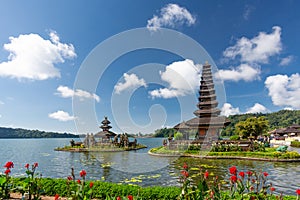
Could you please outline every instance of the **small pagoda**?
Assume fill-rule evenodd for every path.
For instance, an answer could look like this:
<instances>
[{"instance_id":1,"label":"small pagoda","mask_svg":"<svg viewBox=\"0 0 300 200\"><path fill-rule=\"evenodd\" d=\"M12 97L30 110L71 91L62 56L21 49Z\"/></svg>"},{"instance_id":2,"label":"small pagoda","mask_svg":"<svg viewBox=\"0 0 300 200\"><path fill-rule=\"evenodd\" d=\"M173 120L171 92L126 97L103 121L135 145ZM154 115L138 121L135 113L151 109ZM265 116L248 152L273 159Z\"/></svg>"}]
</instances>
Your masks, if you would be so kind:
<instances>
[{"instance_id":1,"label":"small pagoda","mask_svg":"<svg viewBox=\"0 0 300 200\"><path fill-rule=\"evenodd\" d=\"M221 110L217 108L218 104L217 97L215 92L213 78L211 69L211 65L206 62L203 66L201 79L200 84L199 94L197 107L198 109L193 113L196 117L185 122L176 125L174 128L178 130L183 129L182 131L186 131L188 129L192 129L197 130L196 136L195 140L198 140L201 144L207 135L210 140L218 140L219 136L219 130L231 123L224 116L220 116Z\"/></svg>"},{"instance_id":2,"label":"small pagoda","mask_svg":"<svg viewBox=\"0 0 300 200\"><path fill-rule=\"evenodd\" d=\"M99 127L103 130L101 131L96 134L95 133L95 137L102 138L103 141L111 138L112 137L116 136L117 134L109 130L109 129L113 128L108 124L112 123L106 118L108 117L104 117L104 120L100 123L103 124Z\"/></svg>"}]
</instances>

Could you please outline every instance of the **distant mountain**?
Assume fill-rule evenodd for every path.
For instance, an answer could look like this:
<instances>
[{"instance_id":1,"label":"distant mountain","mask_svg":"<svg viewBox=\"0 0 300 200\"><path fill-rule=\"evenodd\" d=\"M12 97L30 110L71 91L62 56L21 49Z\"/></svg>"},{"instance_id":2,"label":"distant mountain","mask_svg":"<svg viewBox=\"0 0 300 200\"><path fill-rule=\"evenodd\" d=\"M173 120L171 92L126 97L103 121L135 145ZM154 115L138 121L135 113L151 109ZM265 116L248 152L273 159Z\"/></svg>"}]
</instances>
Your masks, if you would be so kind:
<instances>
[{"instance_id":1,"label":"distant mountain","mask_svg":"<svg viewBox=\"0 0 300 200\"><path fill-rule=\"evenodd\" d=\"M48 132L36 130L30 130L19 128L10 128L0 127L0 139L9 138L73 138L80 137L77 135L68 133L64 133Z\"/></svg>"}]
</instances>

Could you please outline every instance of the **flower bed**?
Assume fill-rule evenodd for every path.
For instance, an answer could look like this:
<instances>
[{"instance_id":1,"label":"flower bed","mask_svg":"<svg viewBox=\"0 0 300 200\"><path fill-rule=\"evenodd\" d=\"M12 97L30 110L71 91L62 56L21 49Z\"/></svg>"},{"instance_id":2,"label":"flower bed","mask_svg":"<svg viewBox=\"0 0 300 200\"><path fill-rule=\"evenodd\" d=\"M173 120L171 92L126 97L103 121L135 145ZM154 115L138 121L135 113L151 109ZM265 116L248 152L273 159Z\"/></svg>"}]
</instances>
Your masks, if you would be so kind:
<instances>
[{"instance_id":1,"label":"flower bed","mask_svg":"<svg viewBox=\"0 0 300 200\"><path fill-rule=\"evenodd\" d=\"M9 199L12 192L18 192L22 194L22 197L29 199L43 199L43 195L51 196L55 200L61 199L61 196L74 200L94 199L117 200L143 200L141 199L154 200L165 199L172 200L185 199L192 200L217 199L221 200L242 199L288 199L299 200L300 193L300 189L295 190L295 196L291 196L273 195L276 190L268 179L268 172L240 171L234 166L229 168L230 178L226 184L230 184L230 189L224 191L222 185L217 176L214 177L210 175L209 171L203 171L199 167L200 181L197 183L192 183L189 174L189 166L184 163L179 180L182 185L181 187L144 187L129 185L121 185L113 183L103 182L98 180L94 181L87 181L85 178L87 174L85 170L79 171L79 178L75 180L75 174L73 170L70 176L65 179L61 179L41 178L36 171L39 165L37 162L31 165L27 164L24 167L27 177L14 178L10 176L11 171L14 166L13 162L9 161L4 166L5 170L4 175L0 175L0 199Z\"/></svg>"}]
</instances>

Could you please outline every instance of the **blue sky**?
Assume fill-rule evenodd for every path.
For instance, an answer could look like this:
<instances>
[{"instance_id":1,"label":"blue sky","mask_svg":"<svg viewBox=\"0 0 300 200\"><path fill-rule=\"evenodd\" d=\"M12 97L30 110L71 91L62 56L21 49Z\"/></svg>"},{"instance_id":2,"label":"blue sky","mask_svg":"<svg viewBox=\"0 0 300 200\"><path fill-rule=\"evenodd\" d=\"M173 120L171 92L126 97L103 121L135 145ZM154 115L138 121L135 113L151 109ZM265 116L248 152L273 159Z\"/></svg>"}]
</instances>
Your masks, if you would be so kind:
<instances>
[{"instance_id":1,"label":"blue sky","mask_svg":"<svg viewBox=\"0 0 300 200\"><path fill-rule=\"evenodd\" d=\"M100 131L98 127L104 116L108 116L115 132L150 133L162 127L171 127L182 121L194 117L193 112L196 108L201 68L205 61L210 61L213 66L215 82L220 83L219 106L223 115L240 114L250 112L273 112L284 109L300 110L300 88L299 61L300 43L299 39L300 25L299 1L187 1L125 1L25 1L0 1L0 126L62 132L83 133ZM151 37L162 36L172 50L177 45L178 51L187 52L185 56L159 48L140 48L119 55L106 66L100 66L100 63L114 53L139 43L139 31L144 31L143 36ZM184 44L185 36L201 46L206 50L199 54L199 59L189 57L195 49ZM97 52L105 42L111 44L112 40L128 33L138 34L111 45L101 53ZM97 68L83 66L93 63ZM81 80L84 69L88 71ZM176 33L174 38L168 35ZM101 68L102 73L95 72ZM159 42L153 46L161 46Z\"/></svg>"}]
</instances>

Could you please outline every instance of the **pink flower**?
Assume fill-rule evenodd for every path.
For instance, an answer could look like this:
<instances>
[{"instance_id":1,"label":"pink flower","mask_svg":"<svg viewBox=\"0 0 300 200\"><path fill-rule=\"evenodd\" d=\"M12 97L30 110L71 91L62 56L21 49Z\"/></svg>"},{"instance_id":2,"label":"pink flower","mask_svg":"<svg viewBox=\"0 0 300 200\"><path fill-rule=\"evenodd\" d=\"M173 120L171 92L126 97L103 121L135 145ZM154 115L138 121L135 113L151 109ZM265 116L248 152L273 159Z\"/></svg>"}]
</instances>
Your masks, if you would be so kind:
<instances>
[{"instance_id":1,"label":"pink flower","mask_svg":"<svg viewBox=\"0 0 300 200\"><path fill-rule=\"evenodd\" d=\"M234 166L233 166L229 168L230 174L235 175L237 174L237 168Z\"/></svg>"},{"instance_id":2,"label":"pink flower","mask_svg":"<svg viewBox=\"0 0 300 200\"><path fill-rule=\"evenodd\" d=\"M36 161L33 165L34 168L38 167L38 163Z\"/></svg>"},{"instance_id":3,"label":"pink flower","mask_svg":"<svg viewBox=\"0 0 300 200\"><path fill-rule=\"evenodd\" d=\"M209 176L209 172L207 170L204 174L204 179L207 179Z\"/></svg>"},{"instance_id":4,"label":"pink flower","mask_svg":"<svg viewBox=\"0 0 300 200\"><path fill-rule=\"evenodd\" d=\"M27 165L26 163L24 167L27 169L29 168L29 164L27 162Z\"/></svg>"},{"instance_id":5,"label":"pink flower","mask_svg":"<svg viewBox=\"0 0 300 200\"><path fill-rule=\"evenodd\" d=\"M237 180L237 176L234 175L230 177L230 179L234 184Z\"/></svg>"},{"instance_id":6,"label":"pink flower","mask_svg":"<svg viewBox=\"0 0 300 200\"><path fill-rule=\"evenodd\" d=\"M80 172L80 176L83 177L87 176L86 175L86 171L85 170L81 170Z\"/></svg>"},{"instance_id":7,"label":"pink flower","mask_svg":"<svg viewBox=\"0 0 300 200\"><path fill-rule=\"evenodd\" d=\"M267 172L263 172L263 174L266 178L269 174Z\"/></svg>"},{"instance_id":8,"label":"pink flower","mask_svg":"<svg viewBox=\"0 0 300 200\"><path fill-rule=\"evenodd\" d=\"M127 196L128 200L133 200L133 196L131 195L129 195Z\"/></svg>"},{"instance_id":9,"label":"pink flower","mask_svg":"<svg viewBox=\"0 0 300 200\"><path fill-rule=\"evenodd\" d=\"M188 165L185 163L184 162L183 169L188 169Z\"/></svg>"},{"instance_id":10,"label":"pink flower","mask_svg":"<svg viewBox=\"0 0 300 200\"><path fill-rule=\"evenodd\" d=\"M253 173L250 171L248 171L247 174L248 176L252 176Z\"/></svg>"},{"instance_id":11,"label":"pink flower","mask_svg":"<svg viewBox=\"0 0 300 200\"><path fill-rule=\"evenodd\" d=\"M189 177L189 173L187 171L183 170L182 172L181 170L181 174L186 178Z\"/></svg>"},{"instance_id":12,"label":"pink flower","mask_svg":"<svg viewBox=\"0 0 300 200\"><path fill-rule=\"evenodd\" d=\"M59 198L59 194L56 194L54 198L54 200L58 200Z\"/></svg>"},{"instance_id":13,"label":"pink flower","mask_svg":"<svg viewBox=\"0 0 300 200\"><path fill-rule=\"evenodd\" d=\"M245 174L242 170L240 173L239 171L239 177L240 175L243 179L245 175Z\"/></svg>"},{"instance_id":14,"label":"pink flower","mask_svg":"<svg viewBox=\"0 0 300 200\"><path fill-rule=\"evenodd\" d=\"M14 167L14 165L12 161L7 162L4 166L4 167L9 169Z\"/></svg>"},{"instance_id":15,"label":"pink flower","mask_svg":"<svg viewBox=\"0 0 300 200\"><path fill-rule=\"evenodd\" d=\"M92 188L94 184L92 183L94 182L90 182L89 187Z\"/></svg>"},{"instance_id":16,"label":"pink flower","mask_svg":"<svg viewBox=\"0 0 300 200\"><path fill-rule=\"evenodd\" d=\"M6 169L4 173L7 175L12 172L11 171L8 167L8 169Z\"/></svg>"}]
</instances>

